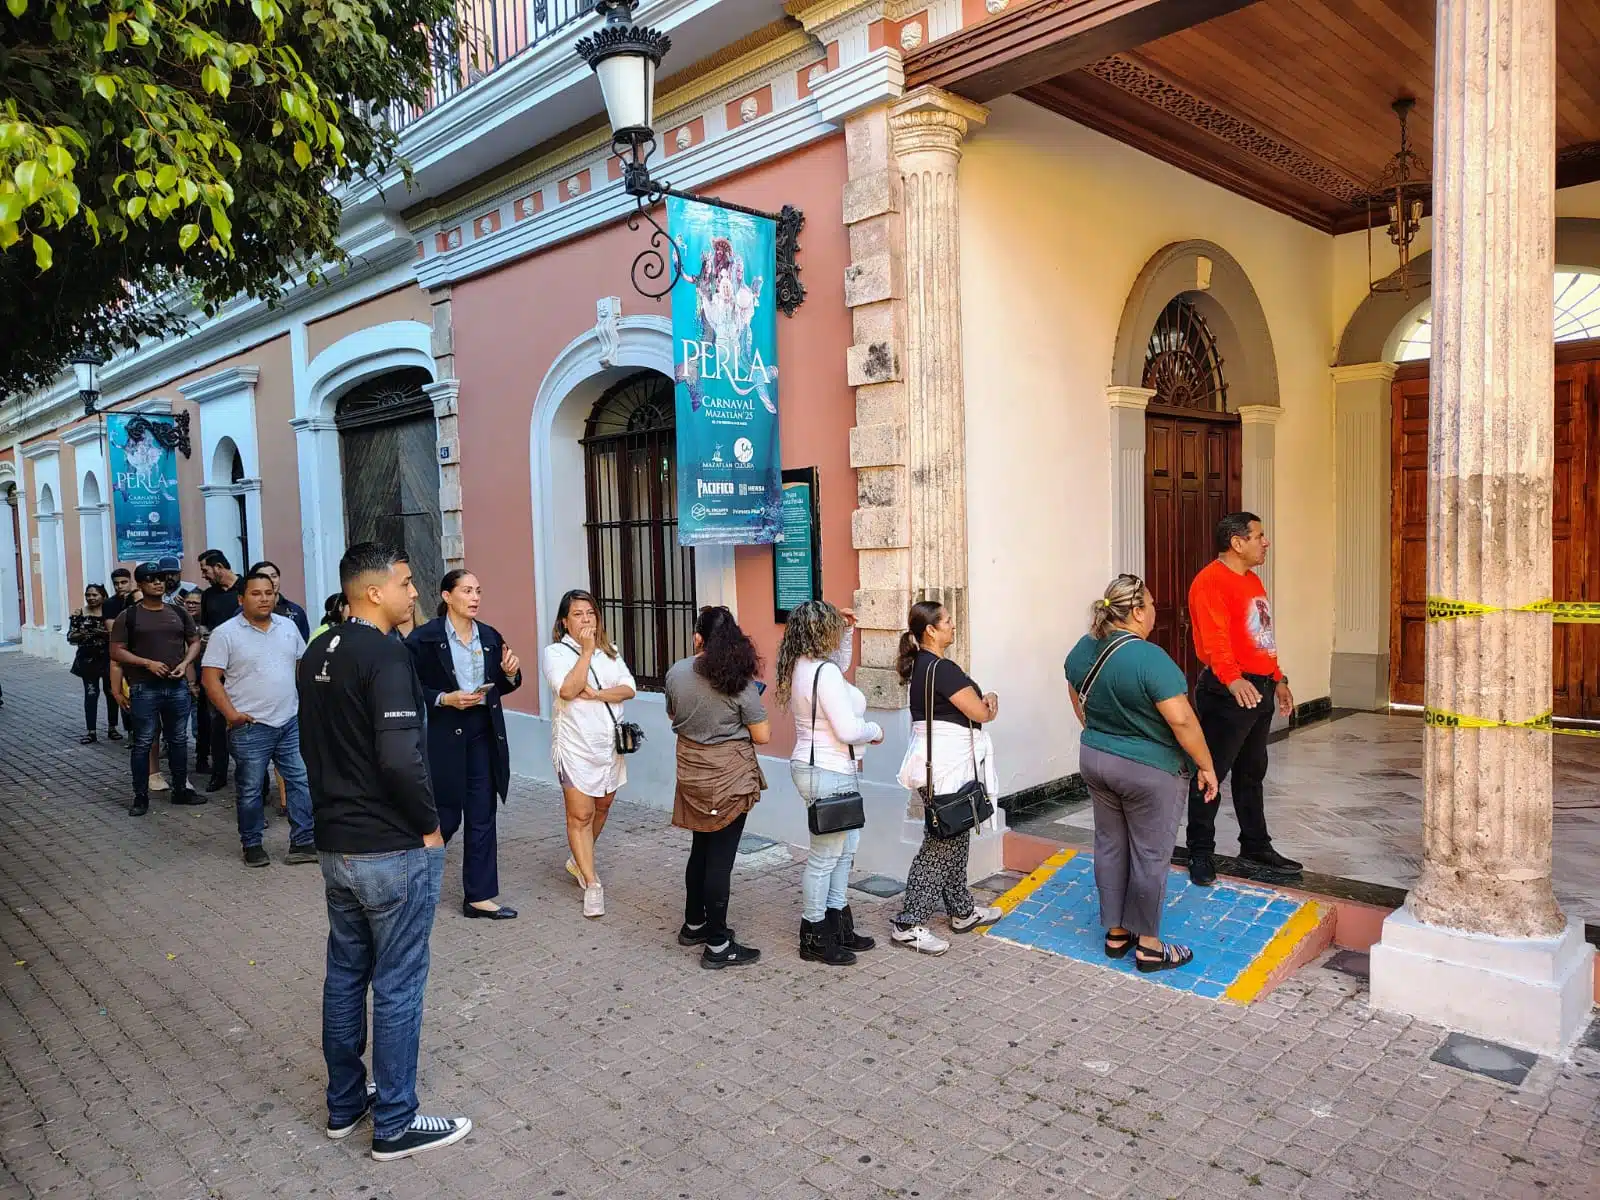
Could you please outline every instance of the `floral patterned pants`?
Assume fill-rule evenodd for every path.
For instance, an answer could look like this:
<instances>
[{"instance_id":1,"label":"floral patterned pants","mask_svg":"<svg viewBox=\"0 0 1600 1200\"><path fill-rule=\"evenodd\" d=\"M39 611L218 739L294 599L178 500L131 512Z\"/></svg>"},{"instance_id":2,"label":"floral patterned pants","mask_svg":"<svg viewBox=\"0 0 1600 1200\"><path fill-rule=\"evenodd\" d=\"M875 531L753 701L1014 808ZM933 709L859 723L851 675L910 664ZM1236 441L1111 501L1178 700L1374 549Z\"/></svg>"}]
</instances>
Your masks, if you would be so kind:
<instances>
[{"instance_id":1,"label":"floral patterned pants","mask_svg":"<svg viewBox=\"0 0 1600 1200\"><path fill-rule=\"evenodd\" d=\"M959 919L970 915L976 908L966 882L971 835L970 831L956 838L940 840L927 833L908 873L903 911L894 919L896 924L906 927L924 924L941 905L949 917Z\"/></svg>"}]
</instances>

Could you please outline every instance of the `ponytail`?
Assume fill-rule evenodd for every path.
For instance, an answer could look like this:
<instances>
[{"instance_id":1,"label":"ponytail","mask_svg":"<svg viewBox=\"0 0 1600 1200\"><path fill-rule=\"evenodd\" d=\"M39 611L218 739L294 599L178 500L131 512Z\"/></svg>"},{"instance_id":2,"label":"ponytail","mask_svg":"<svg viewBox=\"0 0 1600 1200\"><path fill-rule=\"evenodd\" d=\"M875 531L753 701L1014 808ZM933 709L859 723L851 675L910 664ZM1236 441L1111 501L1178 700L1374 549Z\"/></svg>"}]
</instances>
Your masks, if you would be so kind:
<instances>
[{"instance_id":1,"label":"ponytail","mask_svg":"<svg viewBox=\"0 0 1600 1200\"><path fill-rule=\"evenodd\" d=\"M1124 573L1118 576L1108 585L1102 597L1096 600L1091 608L1090 635L1097 640L1103 640L1114 627L1129 620L1134 612L1144 605L1147 589L1143 580L1138 576Z\"/></svg>"},{"instance_id":2,"label":"ponytail","mask_svg":"<svg viewBox=\"0 0 1600 1200\"><path fill-rule=\"evenodd\" d=\"M898 649L897 672L902 684L909 684L918 653L923 649L921 639L928 628L937 624L944 612L944 606L937 601L923 600L912 605L908 615L908 631L902 634Z\"/></svg>"}]
</instances>

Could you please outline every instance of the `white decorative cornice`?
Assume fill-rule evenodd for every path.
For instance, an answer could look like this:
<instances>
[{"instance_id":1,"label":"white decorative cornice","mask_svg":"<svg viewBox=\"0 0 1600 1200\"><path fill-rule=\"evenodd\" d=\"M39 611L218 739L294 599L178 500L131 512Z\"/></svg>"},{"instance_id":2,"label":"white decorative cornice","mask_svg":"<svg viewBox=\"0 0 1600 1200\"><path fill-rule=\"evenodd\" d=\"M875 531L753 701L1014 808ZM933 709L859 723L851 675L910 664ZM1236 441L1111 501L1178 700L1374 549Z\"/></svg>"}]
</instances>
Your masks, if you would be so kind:
<instances>
[{"instance_id":1,"label":"white decorative cornice","mask_svg":"<svg viewBox=\"0 0 1600 1200\"><path fill-rule=\"evenodd\" d=\"M170 397L153 397L126 407L122 412L152 415L172 415L172 402Z\"/></svg>"},{"instance_id":2,"label":"white decorative cornice","mask_svg":"<svg viewBox=\"0 0 1600 1200\"><path fill-rule=\"evenodd\" d=\"M335 431L337 426L333 418L320 416L298 416L290 419L288 423L297 433L304 432L317 433Z\"/></svg>"},{"instance_id":3,"label":"white decorative cornice","mask_svg":"<svg viewBox=\"0 0 1600 1200\"><path fill-rule=\"evenodd\" d=\"M1145 411L1156 394L1155 389L1112 384L1105 389L1109 408Z\"/></svg>"},{"instance_id":4,"label":"white decorative cornice","mask_svg":"<svg viewBox=\"0 0 1600 1200\"><path fill-rule=\"evenodd\" d=\"M185 400L202 405L210 401L235 396L242 392L253 394L253 390L259 378L260 368L254 365L233 367L179 387L179 392Z\"/></svg>"},{"instance_id":5,"label":"white decorative cornice","mask_svg":"<svg viewBox=\"0 0 1600 1200\"><path fill-rule=\"evenodd\" d=\"M50 456L59 454L60 444L59 439L48 439L20 447L22 456L27 459L36 461Z\"/></svg>"},{"instance_id":6,"label":"white decorative cornice","mask_svg":"<svg viewBox=\"0 0 1600 1200\"><path fill-rule=\"evenodd\" d=\"M65 431L61 436L61 440L67 444L76 447L93 443L98 443L102 435L101 427L97 424L82 424Z\"/></svg>"},{"instance_id":7,"label":"white decorative cornice","mask_svg":"<svg viewBox=\"0 0 1600 1200\"><path fill-rule=\"evenodd\" d=\"M1330 371L1335 384L1371 381L1380 381L1386 384L1392 382L1397 371L1397 364L1389 362L1377 362L1334 366Z\"/></svg>"},{"instance_id":8,"label":"white decorative cornice","mask_svg":"<svg viewBox=\"0 0 1600 1200\"><path fill-rule=\"evenodd\" d=\"M904 94L905 80L901 52L894 47L884 46L854 64L826 73L812 86L811 94L817 105L818 115L831 122L841 122L851 114L884 102L898 99Z\"/></svg>"},{"instance_id":9,"label":"white decorative cornice","mask_svg":"<svg viewBox=\"0 0 1600 1200\"><path fill-rule=\"evenodd\" d=\"M78 505L75 510L80 517L93 517L105 513L109 508L108 503L102 503L91 505Z\"/></svg>"},{"instance_id":10,"label":"white decorative cornice","mask_svg":"<svg viewBox=\"0 0 1600 1200\"><path fill-rule=\"evenodd\" d=\"M205 497L233 497L261 491L262 484L260 478L249 478L222 484L213 484L199 485L198 489Z\"/></svg>"},{"instance_id":11,"label":"white decorative cornice","mask_svg":"<svg viewBox=\"0 0 1600 1200\"><path fill-rule=\"evenodd\" d=\"M449 378L422 385L421 389L433 403L436 418L456 414L460 390L460 380L455 378Z\"/></svg>"},{"instance_id":12,"label":"white decorative cornice","mask_svg":"<svg viewBox=\"0 0 1600 1200\"><path fill-rule=\"evenodd\" d=\"M1246 425L1254 424L1275 425L1284 413L1282 407L1277 405L1245 405L1238 408L1237 413L1242 423Z\"/></svg>"}]
</instances>

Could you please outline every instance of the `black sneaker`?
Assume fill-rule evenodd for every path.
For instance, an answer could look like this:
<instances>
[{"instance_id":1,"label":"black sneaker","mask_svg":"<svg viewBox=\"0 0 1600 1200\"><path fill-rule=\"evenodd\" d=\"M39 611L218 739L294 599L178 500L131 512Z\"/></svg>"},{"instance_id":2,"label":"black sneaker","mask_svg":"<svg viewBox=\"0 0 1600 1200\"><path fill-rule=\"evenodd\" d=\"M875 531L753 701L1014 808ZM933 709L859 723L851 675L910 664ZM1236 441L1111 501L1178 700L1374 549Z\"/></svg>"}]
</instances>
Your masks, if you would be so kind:
<instances>
[{"instance_id":1,"label":"black sneaker","mask_svg":"<svg viewBox=\"0 0 1600 1200\"><path fill-rule=\"evenodd\" d=\"M328 1138L334 1140L342 1140L350 1135L367 1118L371 1115L376 1095L376 1084L369 1080L365 1092L365 1105L361 1112L350 1121L340 1126L335 1126L330 1119L325 1131Z\"/></svg>"},{"instance_id":2,"label":"black sneaker","mask_svg":"<svg viewBox=\"0 0 1600 1200\"><path fill-rule=\"evenodd\" d=\"M206 793L214 793L221 790L227 786L228 781L226 777L213 777L206 783Z\"/></svg>"},{"instance_id":3,"label":"black sneaker","mask_svg":"<svg viewBox=\"0 0 1600 1200\"><path fill-rule=\"evenodd\" d=\"M243 853L243 860L246 866L254 868L262 868L270 865L270 857L263 846L258 845L244 848Z\"/></svg>"},{"instance_id":4,"label":"black sneaker","mask_svg":"<svg viewBox=\"0 0 1600 1200\"><path fill-rule=\"evenodd\" d=\"M680 927L677 936L677 941L680 946L686 946L706 945L709 925L703 925L697 930L693 930L686 923ZM730 928L729 933L730 940L734 935Z\"/></svg>"},{"instance_id":5,"label":"black sneaker","mask_svg":"<svg viewBox=\"0 0 1600 1200\"><path fill-rule=\"evenodd\" d=\"M1191 882L1198 886L1209 886L1215 882L1217 876L1213 857L1211 853L1190 851L1189 868Z\"/></svg>"},{"instance_id":6,"label":"black sneaker","mask_svg":"<svg viewBox=\"0 0 1600 1200\"><path fill-rule=\"evenodd\" d=\"M455 1143L468 1135L473 1127L470 1119L463 1117L445 1118L419 1115L413 1118L410 1126L397 1137L382 1139L373 1137L371 1156L375 1161L390 1161L408 1157Z\"/></svg>"},{"instance_id":7,"label":"black sneaker","mask_svg":"<svg viewBox=\"0 0 1600 1200\"><path fill-rule=\"evenodd\" d=\"M760 957L760 950L740 945L730 938L723 946L721 950L714 950L708 945L702 953L701 966L707 969L721 969L725 967L746 965L757 961Z\"/></svg>"},{"instance_id":8,"label":"black sneaker","mask_svg":"<svg viewBox=\"0 0 1600 1200\"><path fill-rule=\"evenodd\" d=\"M291 845L283 860L286 865L296 865L316 863L320 862L315 844L306 844L302 845Z\"/></svg>"},{"instance_id":9,"label":"black sneaker","mask_svg":"<svg viewBox=\"0 0 1600 1200\"><path fill-rule=\"evenodd\" d=\"M186 786L182 789L173 791L170 798L170 803L176 806L200 806L207 803L206 798L194 791L191 787Z\"/></svg>"},{"instance_id":10,"label":"black sneaker","mask_svg":"<svg viewBox=\"0 0 1600 1200\"><path fill-rule=\"evenodd\" d=\"M147 798L136 798L127 810L130 816L139 817L146 815L150 809Z\"/></svg>"},{"instance_id":11,"label":"black sneaker","mask_svg":"<svg viewBox=\"0 0 1600 1200\"><path fill-rule=\"evenodd\" d=\"M1238 860L1243 864L1264 869L1273 872L1287 874L1297 874L1302 872L1303 864L1282 855L1269 846L1265 850L1247 851L1242 850Z\"/></svg>"}]
</instances>

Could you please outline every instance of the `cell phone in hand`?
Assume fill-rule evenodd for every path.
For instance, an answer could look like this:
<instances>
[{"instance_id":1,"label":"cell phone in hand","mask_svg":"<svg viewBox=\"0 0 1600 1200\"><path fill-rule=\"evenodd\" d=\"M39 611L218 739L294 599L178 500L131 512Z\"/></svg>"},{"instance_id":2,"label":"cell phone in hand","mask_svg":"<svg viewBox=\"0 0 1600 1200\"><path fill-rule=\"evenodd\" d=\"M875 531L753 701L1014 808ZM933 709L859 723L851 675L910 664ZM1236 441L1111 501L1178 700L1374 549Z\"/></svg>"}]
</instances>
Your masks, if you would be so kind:
<instances>
[{"instance_id":1,"label":"cell phone in hand","mask_svg":"<svg viewBox=\"0 0 1600 1200\"><path fill-rule=\"evenodd\" d=\"M485 697L494 691L495 686L491 681L486 681L474 689L474 694Z\"/></svg>"}]
</instances>

